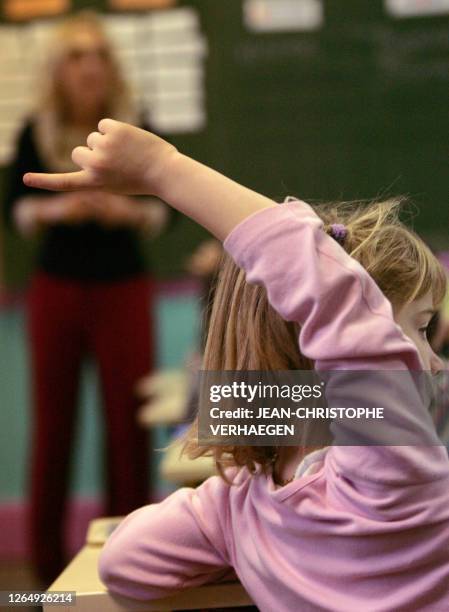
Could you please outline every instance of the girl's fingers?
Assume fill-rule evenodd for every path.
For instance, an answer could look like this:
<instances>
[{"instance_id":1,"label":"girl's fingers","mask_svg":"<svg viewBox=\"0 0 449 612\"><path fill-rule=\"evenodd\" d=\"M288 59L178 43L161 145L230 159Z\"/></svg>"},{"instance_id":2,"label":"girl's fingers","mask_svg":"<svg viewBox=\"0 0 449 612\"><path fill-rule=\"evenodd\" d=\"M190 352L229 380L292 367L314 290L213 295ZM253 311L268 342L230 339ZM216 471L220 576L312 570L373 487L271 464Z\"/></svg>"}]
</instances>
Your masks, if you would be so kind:
<instances>
[{"instance_id":1,"label":"girl's fingers","mask_svg":"<svg viewBox=\"0 0 449 612\"><path fill-rule=\"evenodd\" d=\"M82 168L86 167L92 159L93 152L90 148L82 146L77 146L72 152L72 159L74 163Z\"/></svg>"},{"instance_id":2,"label":"girl's fingers","mask_svg":"<svg viewBox=\"0 0 449 612\"><path fill-rule=\"evenodd\" d=\"M100 133L96 132L91 132L87 138L87 145L91 150L95 148L99 143L102 136Z\"/></svg>"},{"instance_id":3,"label":"girl's fingers","mask_svg":"<svg viewBox=\"0 0 449 612\"><path fill-rule=\"evenodd\" d=\"M98 125L98 131L103 135L109 132L114 129L114 128L119 122L115 120L107 118L105 118L100 121Z\"/></svg>"},{"instance_id":4,"label":"girl's fingers","mask_svg":"<svg viewBox=\"0 0 449 612\"><path fill-rule=\"evenodd\" d=\"M46 174L42 173L28 173L24 175L23 180L26 185L31 187L53 191L71 191L87 189L92 189L93 187L91 178L85 170L69 173Z\"/></svg>"}]
</instances>

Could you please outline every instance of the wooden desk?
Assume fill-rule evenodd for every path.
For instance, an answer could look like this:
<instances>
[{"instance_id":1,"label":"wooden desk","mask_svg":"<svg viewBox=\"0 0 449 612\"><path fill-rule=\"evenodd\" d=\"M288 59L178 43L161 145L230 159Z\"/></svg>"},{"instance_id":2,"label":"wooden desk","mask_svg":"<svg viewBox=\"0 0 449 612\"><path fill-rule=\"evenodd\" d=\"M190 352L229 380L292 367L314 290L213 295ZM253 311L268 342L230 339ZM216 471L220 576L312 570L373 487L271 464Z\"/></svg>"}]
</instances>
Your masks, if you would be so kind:
<instances>
[{"instance_id":1,"label":"wooden desk","mask_svg":"<svg viewBox=\"0 0 449 612\"><path fill-rule=\"evenodd\" d=\"M188 610L196 610L221 607L240 607L253 604L242 586L238 583L232 583L206 586L187 590L169 597L149 602L141 602L125 598L110 595L99 579L97 568L98 560L102 545L107 536L120 519L99 519L92 522L89 528L86 545L76 556L63 572L50 587L48 591L76 591L76 612L123 612L127 611L138 612ZM49 605L43 605L44 612L68 612L71 608L67 606Z\"/></svg>"}]
</instances>

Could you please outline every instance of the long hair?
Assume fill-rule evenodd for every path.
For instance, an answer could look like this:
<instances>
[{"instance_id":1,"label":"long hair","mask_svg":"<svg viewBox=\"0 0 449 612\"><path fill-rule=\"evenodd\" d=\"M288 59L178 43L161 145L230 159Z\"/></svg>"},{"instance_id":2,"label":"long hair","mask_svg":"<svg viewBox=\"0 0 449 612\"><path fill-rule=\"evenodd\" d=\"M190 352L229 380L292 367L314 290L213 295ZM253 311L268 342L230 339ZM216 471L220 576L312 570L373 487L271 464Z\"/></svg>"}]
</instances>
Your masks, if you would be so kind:
<instances>
[{"instance_id":1,"label":"long hair","mask_svg":"<svg viewBox=\"0 0 449 612\"><path fill-rule=\"evenodd\" d=\"M80 133L70 133L70 122L69 105L58 77L60 67L72 45L74 38L80 30L86 30L95 35L101 43L105 51L108 64L109 82L104 108L102 108L98 119L107 116L130 123L136 123L138 119L129 88L124 78L112 44L99 17L95 12L86 10L67 17L57 25L50 38L42 71L39 81L38 93L34 108L34 132L38 148L51 170L66 171L73 169L70 154L74 145L79 143ZM83 138L88 134L82 134Z\"/></svg>"},{"instance_id":2,"label":"long hair","mask_svg":"<svg viewBox=\"0 0 449 612\"><path fill-rule=\"evenodd\" d=\"M365 268L397 311L406 304L431 292L435 308L443 301L446 288L446 276L440 263L420 238L400 221L399 214L401 203L400 198L368 204L360 203L346 203L319 205L314 207L324 224L324 231L330 234L330 225L341 222L348 229L343 248ZM244 270L239 269L229 256L225 256L218 280L211 316L204 358L203 369L212 371L229 370L312 370L314 363L301 354L298 344L299 325L284 321L270 305L264 287L247 284ZM198 423L196 419L186 436L183 450L191 459L203 456L212 456L220 474L225 477L224 468L230 466L245 466L253 473L259 464L265 471L277 455L276 447L244 446L198 446Z\"/></svg>"}]
</instances>

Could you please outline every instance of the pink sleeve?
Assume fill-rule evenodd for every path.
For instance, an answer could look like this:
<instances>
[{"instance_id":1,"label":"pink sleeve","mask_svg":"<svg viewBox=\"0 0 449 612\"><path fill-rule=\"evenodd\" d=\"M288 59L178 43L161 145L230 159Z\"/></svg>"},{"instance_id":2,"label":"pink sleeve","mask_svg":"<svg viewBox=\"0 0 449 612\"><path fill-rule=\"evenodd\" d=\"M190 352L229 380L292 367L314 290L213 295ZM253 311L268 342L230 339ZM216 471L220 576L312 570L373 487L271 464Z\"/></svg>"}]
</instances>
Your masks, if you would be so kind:
<instances>
[{"instance_id":1,"label":"pink sleeve","mask_svg":"<svg viewBox=\"0 0 449 612\"><path fill-rule=\"evenodd\" d=\"M233 576L229 561L223 526L226 514L228 486L220 477L211 477L197 489L182 488L174 493L161 503L149 505L137 510L125 518L106 542L99 561L100 578L112 593L135 599L150 600L166 596L182 589L222 580Z\"/></svg>"},{"instance_id":2,"label":"pink sleeve","mask_svg":"<svg viewBox=\"0 0 449 612\"><path fill-rule=\"evenodd\" d=\"M364 406L366 390L346 383L344 371L403 371L394 380L396 388L376 386L371 406L384 406L385 419L392 445L402 444L404 439L416 441L416 446L376 446L375 433L362 428L355 418L344 431L348 423L334 425L334 437L350 441L351 446L333 446L328 454L327 469L332 471L334 486L370 486L434 481L443 478L448 486L449 468L447 454L438 439L409 371L423 370L416 348L394 321L391 305L365 270L322 230L322 222L309 205L295 201L263 210L249 217L231 232L224 245L239 266L245 269L248 282L263 285L273 308L286 320L298 322L301 327L299 342L302 353L313 360L317 371L337 371L338 384L325 388L332 406Z\"/></svg>"}]
</instances>

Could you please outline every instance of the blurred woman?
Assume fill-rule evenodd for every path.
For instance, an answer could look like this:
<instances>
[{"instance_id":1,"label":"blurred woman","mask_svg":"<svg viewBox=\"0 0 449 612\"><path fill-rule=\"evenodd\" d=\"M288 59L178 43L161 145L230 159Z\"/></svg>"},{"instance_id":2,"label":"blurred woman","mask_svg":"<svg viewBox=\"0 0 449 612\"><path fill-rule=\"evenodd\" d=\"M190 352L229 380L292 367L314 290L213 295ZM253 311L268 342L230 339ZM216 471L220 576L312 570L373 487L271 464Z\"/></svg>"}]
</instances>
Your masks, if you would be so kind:
<instances>
[{"instance_id":1,"label":"blurred woman","mask_svg":"<svg viewBox=\"0 0 449 612\"><path fill-rule=\"evenodd\" d=\"M109 42L97 17L90 13L82 13L66 20L56 32L51 46L44 80L41 84L41 99L33 115L21 132L12 169L5 209L6 220L27 237L39 231L42 235L36 271L30 287L28 319L31 358L34 425L32 434L30 528L32 554L38 577L47 586L64 566L63 524L81 366L84 357L91 353L96 361L101 384L106 428L107 463L106 476L106 515L122 515L147 502L149 494L148 467L148 434L136 424L137 405L133 390L136 381L152 369L152 347L150 313L150 286L143 256L139 249L138 230L158 232L166 221L163 203L98 192L58 195L33 190L23 186L22 177L25 171L65 171L75 167L70 157L73 146L95 130L100 117L109 116L126 121L136 121L136 115Z\"/></svg>"}]
</instances>

